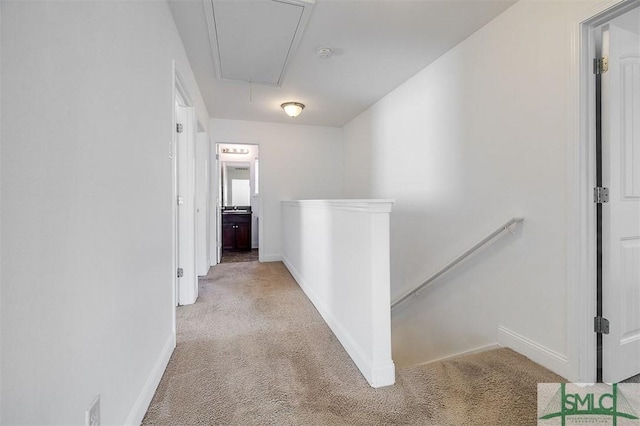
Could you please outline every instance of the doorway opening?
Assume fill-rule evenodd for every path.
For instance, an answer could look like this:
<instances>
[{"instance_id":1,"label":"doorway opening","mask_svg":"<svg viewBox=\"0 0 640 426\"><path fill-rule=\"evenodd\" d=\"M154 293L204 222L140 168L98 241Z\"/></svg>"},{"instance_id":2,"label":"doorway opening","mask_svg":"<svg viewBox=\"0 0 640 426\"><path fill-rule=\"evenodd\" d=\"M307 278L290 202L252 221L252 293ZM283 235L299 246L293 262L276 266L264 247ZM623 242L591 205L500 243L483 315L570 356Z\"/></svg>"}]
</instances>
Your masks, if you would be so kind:
<instances>
[{"instance_id":1,"label":"doorway opening","mask_svg":"<svg viewBox=\"0 0 640 426\"><path fill-rule=\"evenodd\" d=\"M217 155L218 198L219 204L217 219L218 227L217 238L218 263L233 263L258 261L261 231L260 221L261 205L260 201L259 146L255 144L244 144L218 143L216 147Z\"/></svg>"}]
</instances>

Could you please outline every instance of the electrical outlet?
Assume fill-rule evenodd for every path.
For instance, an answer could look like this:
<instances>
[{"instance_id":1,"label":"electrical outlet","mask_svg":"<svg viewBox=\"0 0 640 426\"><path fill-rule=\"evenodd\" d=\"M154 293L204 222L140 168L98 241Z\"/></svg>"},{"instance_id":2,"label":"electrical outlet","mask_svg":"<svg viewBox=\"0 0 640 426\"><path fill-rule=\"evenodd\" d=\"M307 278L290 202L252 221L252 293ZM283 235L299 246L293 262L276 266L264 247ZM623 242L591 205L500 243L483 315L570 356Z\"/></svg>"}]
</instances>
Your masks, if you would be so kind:
<instances>
[{"instance_id":1,"label":"electrical outlet","mask_svg":"<svg viewBox=\"0 0 640 426\"><path fill-rule=\"evenodd\" d=\"M88 409L85 413L85 426L100 426L100 395L98 395L91 404Z\"/></svg>"}]
</instances>

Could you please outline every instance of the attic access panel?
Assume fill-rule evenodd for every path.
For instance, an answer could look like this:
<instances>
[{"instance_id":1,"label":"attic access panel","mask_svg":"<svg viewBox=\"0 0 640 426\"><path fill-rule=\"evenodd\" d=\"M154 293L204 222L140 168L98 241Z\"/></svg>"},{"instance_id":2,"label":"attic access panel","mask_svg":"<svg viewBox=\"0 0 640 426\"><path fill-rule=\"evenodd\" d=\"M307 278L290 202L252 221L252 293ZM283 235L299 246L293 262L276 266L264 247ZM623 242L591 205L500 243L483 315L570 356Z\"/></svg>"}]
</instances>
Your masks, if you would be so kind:
<instances>
[{"instance_id":1,"label":"attic access panel","mask_svg":"<svg viewBox=\"0 0 640 426\"><path fill-rule=\"evenodd\" d=\"M277 86L282 86L287 66L294 54L308 20L314 0L247 0L243 1L215 0L205 0L205 11L208 25L212 55L218 79L230 80Z\"/></svg>"}]
</instances>

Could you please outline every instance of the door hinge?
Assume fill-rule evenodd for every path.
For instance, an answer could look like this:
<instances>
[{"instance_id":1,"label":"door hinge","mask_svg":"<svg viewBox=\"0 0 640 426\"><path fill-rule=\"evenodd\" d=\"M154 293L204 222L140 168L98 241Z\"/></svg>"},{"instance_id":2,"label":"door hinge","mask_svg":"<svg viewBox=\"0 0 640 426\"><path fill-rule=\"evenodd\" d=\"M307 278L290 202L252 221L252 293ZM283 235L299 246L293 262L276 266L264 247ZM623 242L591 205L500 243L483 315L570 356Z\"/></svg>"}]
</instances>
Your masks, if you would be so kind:
<instances>
[{"instance_id":1,"label":"door hinge","mask_svg":"<svg viewBox=\"0 0 640 426\"><path fill-rule=\"evenodd\" d=\"M598 75L606 73L608 70L608 59L607 57L603 57L601 58L595 58L593 62L594 66L593 70L594 74Z\"/></svg>"},{"instance_id":2,"label":"door hinge","mask_svg":"<svg viewBox=\"0 0 640 426\"><path fill-rule=\"evenodd\" d=\"M603 203L608 203L609 201L609 189L605 187L595 187L594 190L594 203L602 204Z\"/></svg>"},{"instance_id":3,"label":"door hinge","mask_svg":"<svg viewBox=\"0 0 640 426\"><path fill-rule=\"evenodd\" d=\"M178 268L177 271L177 277L180 278L184 276L184 272L183 268Z\"/></svg>"},{"instance_id":4,"label":"door hinge","mask_svg":"<svg viewBox=\"0 0 640 426\"><path fill-rule=\"evenodd\" d=\"M594 332L597 333L605 334L609 334L609 320L603 317L594 317Z\"/></svg>"},{"instance_id":5,"label":"door hinge","mask_svg":"<svg viewBox=\"0 0 640 426\"><path fill-rule=\"evenodd\" d=\"M182 133L183 131L183 125L179 123L177 123L176 128L177 133Z\"/></svg>"},{"instance_id":6,"label":"door hinge","mask_svg":"<svg viewBox=\"0 0 640 426\"><path fill-rule=\"evenodd\" d=\"M219 154L216 154L216 160L219 160Z\"/></svg>"},{"instance_id":7,"label":"door hinge","mask_svg":"<svg viewBox=\"0 0 640 426\"><path fill-rule=\"evenodd\" d=\"M183 197L179 196L177 198L177 205L182 205L184 204L184 200Z\"/></svg>"}]
</instances>

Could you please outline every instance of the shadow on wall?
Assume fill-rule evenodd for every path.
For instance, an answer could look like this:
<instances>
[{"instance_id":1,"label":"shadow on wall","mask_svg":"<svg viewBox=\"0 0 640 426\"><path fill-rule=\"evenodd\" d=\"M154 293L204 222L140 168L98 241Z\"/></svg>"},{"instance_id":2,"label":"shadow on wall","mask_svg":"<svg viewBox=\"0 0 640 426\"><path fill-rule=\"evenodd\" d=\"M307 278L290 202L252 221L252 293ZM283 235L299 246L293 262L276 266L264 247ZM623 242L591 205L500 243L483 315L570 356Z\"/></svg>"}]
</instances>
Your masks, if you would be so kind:
<instances>
[{"instance_id":1,"label":"shadow on wall","mask_svg":"<svg viewBox=\"0 0 640 426\"><path fill-rule=\"evenodd\" d=\"M516 287L508 285L511 279L509 270L513 263L522 260L518 255L518 245L525 231L524 223L520 223L513 231L505 231L480 248L405 302L394 309L392 317L392 336L393 358L398 366L410 366L446 358L477 349L496 346L496 331L505 312L513 308L513 302L517 297L512 290ZM454 260L456 256L436 266L430 274L410 288L415 287ZM495 280L478 279L479 276L487 276L488 273L495 275ZM470 241L468 250L478 241Z\"/></svg>"}]
</instances>

